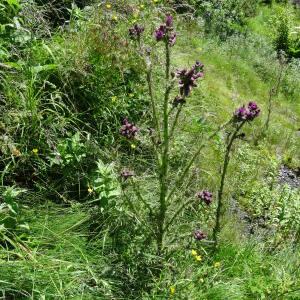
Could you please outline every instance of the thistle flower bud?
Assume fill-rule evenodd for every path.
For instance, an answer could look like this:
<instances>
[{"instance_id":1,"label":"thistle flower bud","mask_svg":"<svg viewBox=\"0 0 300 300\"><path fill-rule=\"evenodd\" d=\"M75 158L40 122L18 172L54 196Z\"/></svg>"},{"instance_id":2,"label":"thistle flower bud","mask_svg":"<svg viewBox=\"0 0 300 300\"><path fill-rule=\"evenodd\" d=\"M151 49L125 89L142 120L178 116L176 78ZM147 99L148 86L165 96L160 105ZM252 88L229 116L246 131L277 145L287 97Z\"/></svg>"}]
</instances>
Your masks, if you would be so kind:
<instances>
[{"instance_id":1,"label":"thistle flower bud","mask_svg":"<svg viewBox=\"0 0 300 300\"><path fill-rule=\"evenodd\" d=\"M166 17L166 21L165 22L167 27L172 27L173 25L173 17L171 15L167 15Z\"/></svg>"},{"instance_id":2,"label":"thistle flower bud","mask_svg":"<svg viewBox=\"0 0 300 300\"><path fill-rule=\"evenodd\" d=\"M123 121L123 124L120 129L120 134L129 139L133 139L138 132L139 130L139 128L134 125L135 124L129 122L127 118L126 117Z\"/></svg>"},{"instance_id":3,"label":"thistle flower bud","mask_svg":"<svg viewBox=\"0 0 300 300\"><path fill-rule=\"evenodd\" d=\"M260 114L260 110L258 106L255 102L252 101L248 103L247 107L244 105L236 110L234 114L234 121L238 122L247 121L251 121L255 119Z\"/></svg>"},{"instance_id":4,"label":"thistle flower bud","mask_svg":"<svg viewBox=\"0 0 300 300\"><path fill-rule=\"evenodd\" d=\"M186 101L183 97L179 96L176 96L173 101L172 103L174 107L177 107L178 105L186 103Z\"/></svg>"},{"instance_id":5,"label":"thistle flower bud","mask_svg":"<svg viewBox=\"0 0 300 300\"><path fill-rule=\"evenodd\" d=\"M206 238L208 236L200 230L195 230L193 235L196 240L200 241Z\"/></svg>"},{"instance_id":6,"label":"thistle flower bud","mask_svg":"<svg viewBox=\"0 0 300 300\"><path fill-rule=\"evenodd\" d=\"M213 194L210 192L206 190L203 190L203 191L196 193L196 197L203 201L206 205L210 205L212 202Z\"/></svg>"},{"instance_id":7,"label":"thistle flower bud","mask_svg":"<svg viewBox=\"0 0 300 300\"><path fill-rule=\"evenodd\" d=\"M160 27L155 30L155 37L158 42L164 39L165 37L166 31L166 27L163 25L160 26Z\"/></svg>"},{"instance_id":8,"label":"thistle flower bud","mask_svg":"<svg viewBox=\"0 0 300 300\"><path fill-rule=\"evenodd\" d=\"M204 65L198 61L197 61L195 65L189 70L185 69L179 70L177 71L176 75L179 79L179 83L180 95L185 97L189 96L191 91L193 87L197 87L197 84L195 83L198 78L202 78L204 75L203 71Z\"/></svg>"},{"instance_id":9,"label":"thistle flower bud","mask_svg":"<svg viewBox=\"0 0 300 300\"><path fill-rule=\"evenodd\" d=\"M156 39L157 42L161 41L165 41L167 43L171 46L172 46L175 44L176 40L176 33L172 31L173 22L173 18L171 15L167 15L166 17L165 24L161 24L155 31L154 35Z\"/></svg>"},{"instance_id":10,"label":"thistle flower bud","mask_svg":"<svg viewBox=\"0 0 300 300\"><path fill-rule=\"evenodd\" d=\"M144 27L136 24L131 28L129 30L129 35L131 39L136 40L140 39L141 34L144 32Z\"/></svg>"}]
</instances>

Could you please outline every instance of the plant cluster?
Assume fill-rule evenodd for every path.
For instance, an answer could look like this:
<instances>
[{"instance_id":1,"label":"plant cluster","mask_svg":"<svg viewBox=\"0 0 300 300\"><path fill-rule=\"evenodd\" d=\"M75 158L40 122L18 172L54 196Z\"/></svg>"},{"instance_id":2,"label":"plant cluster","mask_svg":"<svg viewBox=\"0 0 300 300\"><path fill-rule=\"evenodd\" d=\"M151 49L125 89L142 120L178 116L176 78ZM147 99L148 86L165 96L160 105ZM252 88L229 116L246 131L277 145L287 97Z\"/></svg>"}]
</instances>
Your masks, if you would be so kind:
<instances>
[{"instance_id":1,"label":"plant cluster","mask_svg":"<svg viewBox=\"0 0 300 300\"><path fill-rule=\"evenodd\" d=\"M193 89L197 87L196 81L204 76L204 66L201 62L197 61L195 65L188 70L187 69L177 70L176 74L171 77L171 47L174 46L176 34L173 28L173 16L167 15L165 19L165 23L159 26L155 31L154 35L157 42L163 42L165 47L165 91L162 103L158 102L154 97L152 91L153 90L151 77L152 71L152 64L146 53L146 58L148 66L147 74L147 78L152 108L152 120L155 130L152 135L153 149L155 153L156 161L157 178L159 190L154 211L141 192L135 189L136 194L138 199L142 199L148 209L149 217L142 223L146 223L147 228L152 228L156 245L158 255L162 257L169 247L166 243L167 238L174 223L180 214L184 213L187 207L196 200L187 201L183 201L179 204L179 208L173 212L172 202L176 201L174 194L178 187L187 177L193 164L200 154L205 144L200 144L199 148L186 163L179 172L179 176L175 181L173 186L170 185L171 181L169 177L170 167L170 145L175 138L174 133L178 126L178 122L182 110ZM221 218L224 213L223 208L223 192L225 181L231 150L233 143L239 136L238 134L246 122L251 122L259 115L260 110L256 102L250 101L247 106L243 106L236 110L231 120L223 126L231 126L232 130L228 138L217 198L216 223L213 232L213 238L216 249L218 237L221 229ZM136 126L130 123L125 119L120 131L122 135L130 139L134 138L138 130ZM196 197L209 206L212 202L213 196L211 192L205 190L196 193ZM173 106L169 107L171 92L177 79L179 92L173 102ZM205 238L206 234L199 230L195 230L194 234L195 240L201 240ZM138 42L140 49L146 48L142 43L141 36L142 30L139 34ZM204 139L207 142L224 128L222 127L209 137ZM131 172L125 172L122 177L130 178L132 174ZM137 212L131 201L130 208ZM133 29L129 29L129 35L132 36ZM162 107L162 112L159 114L159 107ZM141 28L137 24L134 28ZM154 221L150 218L154 214ZM157 144L158 139L162 142ZM138 217L142 219L143 215Z\"/></svg>"}]
</instances>

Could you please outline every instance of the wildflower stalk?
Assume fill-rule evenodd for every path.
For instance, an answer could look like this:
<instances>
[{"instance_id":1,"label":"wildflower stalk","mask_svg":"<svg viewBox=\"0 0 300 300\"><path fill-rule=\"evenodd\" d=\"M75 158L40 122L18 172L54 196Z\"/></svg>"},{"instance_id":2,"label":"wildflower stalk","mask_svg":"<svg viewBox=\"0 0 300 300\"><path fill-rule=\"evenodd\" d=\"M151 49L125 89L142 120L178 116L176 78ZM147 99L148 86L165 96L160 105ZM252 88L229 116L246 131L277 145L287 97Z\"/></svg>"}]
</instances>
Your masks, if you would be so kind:
<instances>
[{"instance_id":1,"label":"wildflower stalk","mask_svg":"<svg viewBox=\"0 0 300 300\"><path fill-rule=\"evenodd\" d=\"M172 138L176 127L178 122L179 116L181 112L183 104L180 104L179 108L177 110L173 123L170 130L170 139Z\"/></svg>"},{"instance_id":2,"label":"wildflower stalk","mask_svg":"<svg viewBox=\"0 0 300 300\"><path fill-rule=\"evenodd\" d=\"M172 86L169 81L170 81L170 46L167 40L165 43L165 48L166 62L165 60L166 72L165 76L166 82L166 86L164 99L163 112L163 150L161 159L160 180L160 188L159 211L157 221L157 251L160 256L163 246L164 226L167 206L166 203L166 198L168 190L168 186L167 179L168 175L169 153L169 122L168 105L169 101L170 93Z\"/></svg>"},{"instance_id":3,"label":"wildflower stalk","mask_svg":"<svg viewBox=\"0 0 300 300\"><path fill-rule=\"evenodd\" d=\"M217 195L217 202L216 221L215 226L213 230L213 236L214 246L216 250L217 244L218 235L221 229L220 225L220 221L222 214L223 199L223 195L225 180L227 172L230 159L230 154L234 140L238 137L238 134L240 130L243 126L245 124L246 120L244 120L244 121L237 125L234 132L230 135L229 141L227 145L221 174L221 179L220 184Z\"/></svg>"}]
</instances>

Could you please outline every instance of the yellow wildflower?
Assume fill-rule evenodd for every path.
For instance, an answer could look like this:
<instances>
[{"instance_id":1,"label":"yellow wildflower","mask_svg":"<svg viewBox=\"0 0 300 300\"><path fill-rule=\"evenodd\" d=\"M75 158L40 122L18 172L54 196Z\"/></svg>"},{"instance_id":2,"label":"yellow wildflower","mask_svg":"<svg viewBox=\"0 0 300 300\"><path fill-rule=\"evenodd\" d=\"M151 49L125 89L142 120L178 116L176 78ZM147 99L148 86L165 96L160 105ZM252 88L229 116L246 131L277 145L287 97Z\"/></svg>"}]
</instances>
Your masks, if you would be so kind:
<instances>
[{"instance_id":1,"label":"yellow wildflower","mask_svg":"<svg viewBox=\"0 0 300 300\"><path fill-rule=\"evenodd\" d=\"M38 150L39 149L35 148L33 149L32 150L33 154L37 155L38 154Z\"/></svg>"},{"instance_id":2,"label":"yellow wildflower","mask_svg":"<svg viewBox=\"0 0 300 300\"><path fill-rule=\"evenodd\" d=\"M134 149L136 149L136 145L135 144L131 144L131 148Z\"/></svg>"},{"instance_id":3,"label":"yellow wildflower","mask_svg":"<svg viewBox=\"0 0 300 300\"><path fill-rule=\"evenodd\" d=\"M170 294L173 295L174 295L176 290L175 286L171 286L170 289Z\"/></svg>"},{"instance_id":4,"label":"yellow wildflower","mask_svg":"<svg viewBox=\"0 0 300 300\"><path fill-rule=\"evenodd\" d=\"M144 9L145 5L144 7L144 4L141 4L140 7L140 9Z\"/></svg>"},{"instance_id":5,"label":"yellow wildflower","mask_svg":"<svg viewBox=\"0 0 300 300\"><path fill-rule=\"evenodd\" d=\"M113 21L117 21L118 19L119 18L115 15L113 15L112 18Z\"/></svg>"},{"instance_id":6,"label":"yellow wildflower","mask_svg":"<svg viewBox=\"0 0 300 300\"><path fill-rule=\"evenodd\" d=\"M90 187L88 187L88 192L91 193L93 192L93 189Z\"/></svg>"},{"instance_id":7,"label":"yellow wildflower","mask_svg":"<svg viewBox=\"0 0 300 300\"><path fill-rule=\"evenodd\" d=\"M205 281L203 280L205 279L201 278L200 277L199 282L203 283Z\"/></svg>"},{"instance_id":8,"label":"yellow wildflower","mask_svg":"<svg viewBox=\"0 0 300 300\"><path fill-rule=\"evenodd\" d=\"M106 3L106 7L107 9L111 9L111 4L108 3L107 5Z\"/></svg>"},{"instance_id":9,"label":"yellow wildflower","mask_svg":"<svg viewBox=\"0 0 300 300\"><path fill-rule=\"evenodd\" d=\"M191 252L191 253L193 256L197 256L198 255L197 251L193 249Z\"/></svg>"},{"instance_id":10,"label":"yellow wildflower","mask_svg":"<svg viewBox=\"0 0 300 300\"><path fill-rule=\"evenodd\" d=\"M221 265L221 263L219 262L215 262L214 265L215 268L219 268Z\"/></svg>"},{"instance_id":11,"label":"yellow wildflower","mask_svg":"<svg viewBox=\"0 0 300 300\"><path fill-rule=\"evenodd\" d=\"M112 95L111 100L113 103L116 102L117 98L117 96L113 96Z\"/></svg>"},{"instance_id":12,"label":"yellow wildflower","mask_svg":"<svg viewBox=\"0 0 300 300\"><path fill-rule=\"evenodd\" d=\"M202 261L202 256L200 255L196 255L195 258L198 262Z\"/></svg>"},{"instance_id":13,"label":"yellow wildflower","mask_svg":"<svg viewBox=\"0 0 300 300\"><path fill-rule=\"evenodd\" d=\"M134 95L135 94L131 93L129 95L130 98L134 97Z\"/></svg>"}]
</instances>

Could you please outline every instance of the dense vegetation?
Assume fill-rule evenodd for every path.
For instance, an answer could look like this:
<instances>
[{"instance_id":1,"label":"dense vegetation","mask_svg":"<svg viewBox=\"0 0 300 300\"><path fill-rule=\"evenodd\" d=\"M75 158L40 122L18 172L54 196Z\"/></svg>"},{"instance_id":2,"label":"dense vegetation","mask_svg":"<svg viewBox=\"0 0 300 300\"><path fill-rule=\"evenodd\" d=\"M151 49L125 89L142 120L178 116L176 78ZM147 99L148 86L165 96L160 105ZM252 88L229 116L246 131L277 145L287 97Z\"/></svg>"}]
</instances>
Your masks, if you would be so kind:
<instances>
[{"instance_id":1,"label":"dense vegetation","mask_svg":"<svg viewBox=\"0 0 300 300\"><path fill-rule=\"evenodd\" d=\"M0 299L300 299L300 5L299 1L217 0L130 1L2 0L0 6Z\"/></svg>"}]
</instances>

